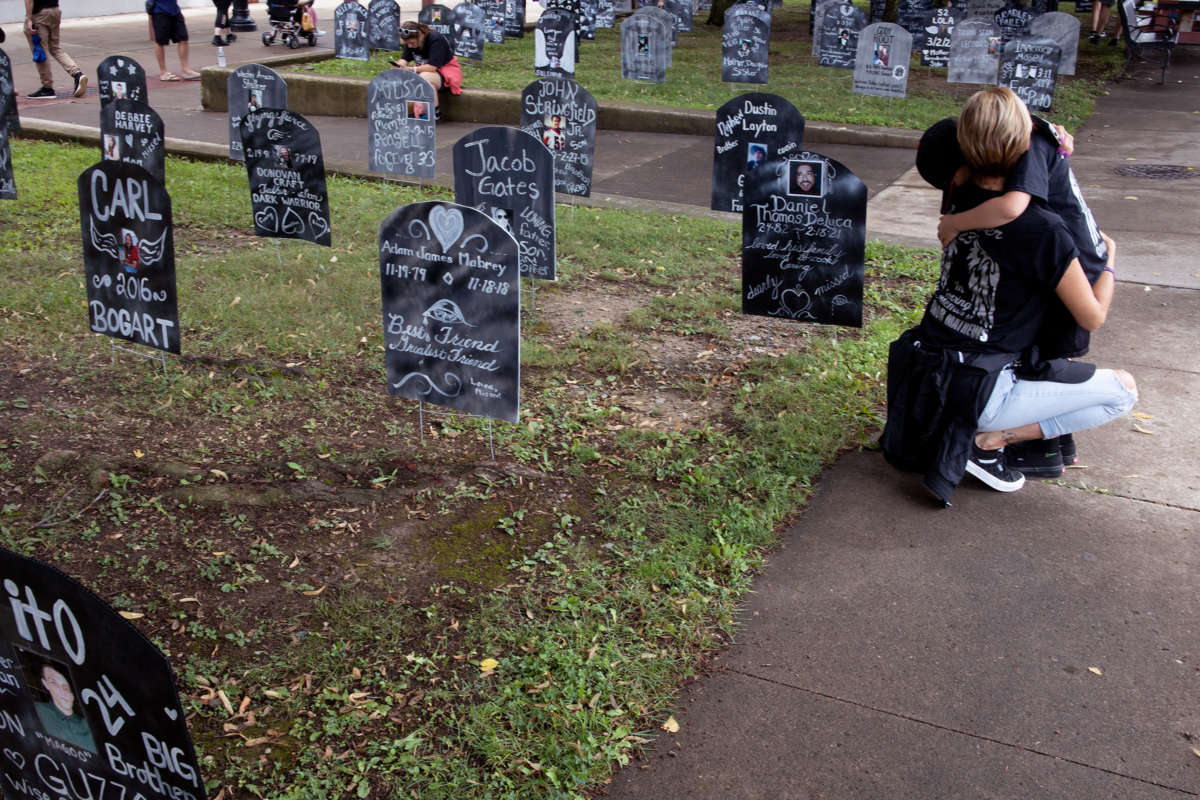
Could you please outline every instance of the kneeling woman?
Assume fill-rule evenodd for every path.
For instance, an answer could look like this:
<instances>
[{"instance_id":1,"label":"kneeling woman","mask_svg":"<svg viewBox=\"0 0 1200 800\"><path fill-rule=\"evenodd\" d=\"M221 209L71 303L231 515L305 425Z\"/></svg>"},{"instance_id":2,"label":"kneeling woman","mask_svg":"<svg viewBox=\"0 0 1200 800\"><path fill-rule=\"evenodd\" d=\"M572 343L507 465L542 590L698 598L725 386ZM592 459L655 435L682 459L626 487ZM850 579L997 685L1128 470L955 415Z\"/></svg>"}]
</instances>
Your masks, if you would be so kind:
<instances>
[{"instance_id":1,"label":"kneeling woman","mask_svg":"<svg viewBox=\"0 0 1200 800\"><path fill-rule=\"evenodd\" d=\"M890 347L888 379L889 417L882 441L885 456L897 467L925 472L925 484L944 505L966 471L999 491L1015 491L1024 484L1024 475L1005 466L1003 449L1007 444L1062 435L1097 426L1128 412L1138 397L1135 382L1128 373L1065 360L1039 361L1033 345L1052 302L1057 296L1082 328L1093 332L1104 323L1114 291L1116 246L1107 236L1108 263L1093 286L1081 268L1070 232L1058 216L1033 203L1020 217L1000 228L961 232L943 252L940 280L920 325L906 332ZM958 141L972 173L972 181L954 192L954 211L963 211L1003 192L1006 174L1029 147L1033 122L1024 104L1011 90L996 87L977 92L965 104L958 126Z\"/></svg>"},{"instance_id":2,"label":"kneeling woman","mask_svg":"<svg viewBox=\"0 0 1200 800\"><path fill-rule=\"evenodd\" d=\"M463 77L461 67L447 38L424 23L409 21L402 25L400 32L403 48L401 59L390 62L394 67L413 71L433 86L435 93L435 118L441 120L441 114L438 93L444 89L455 95L461 94Z\"/></svg>"}]
</instances>

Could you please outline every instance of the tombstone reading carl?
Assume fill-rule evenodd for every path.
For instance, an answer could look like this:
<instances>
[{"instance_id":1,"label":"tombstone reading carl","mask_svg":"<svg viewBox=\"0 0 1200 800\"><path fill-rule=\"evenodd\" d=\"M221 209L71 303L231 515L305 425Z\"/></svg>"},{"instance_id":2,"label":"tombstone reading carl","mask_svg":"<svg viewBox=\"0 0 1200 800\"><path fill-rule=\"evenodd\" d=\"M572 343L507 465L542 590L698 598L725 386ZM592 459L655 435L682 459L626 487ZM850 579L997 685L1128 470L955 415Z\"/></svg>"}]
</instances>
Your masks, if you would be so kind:
<instances>
[{"instance_id":1,"label":"tombstone reading carl","mask_svg":"<svg viewBox=\"0 0 1200 800\"><path fill-rule=\"evenodd\" d=\"M15 97L15 89L12 76L10 59L4 51L0 48L0 125L4 125L10 134L20 132L19 114Z\"/></svg>"}]
</instances>

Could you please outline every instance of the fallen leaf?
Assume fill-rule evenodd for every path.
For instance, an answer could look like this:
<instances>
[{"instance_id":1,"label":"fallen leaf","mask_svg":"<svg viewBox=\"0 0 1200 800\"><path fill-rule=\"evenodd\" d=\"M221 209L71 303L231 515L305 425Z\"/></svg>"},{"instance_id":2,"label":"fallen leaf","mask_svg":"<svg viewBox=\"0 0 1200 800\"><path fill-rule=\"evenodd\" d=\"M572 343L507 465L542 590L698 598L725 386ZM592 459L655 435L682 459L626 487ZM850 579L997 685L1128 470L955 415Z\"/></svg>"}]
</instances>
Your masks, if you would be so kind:
<instances>
[{"instance_id":1,"label":"fallen leaf","mask_svg":"<svg viewBox=\"0 0 1200 800\"><path fill-rule=\"evenodd\" d=\"M238 715L244 714L249 707L251 703L251 699L249 695L244 696L238 707Z\"/></svg>"},{"instance_id":2,"label":"fallen leaf","mask_svg":"<svg viewBox=\"0 0 1200 800\"><path fill-rule=\"evenodd\" d=\"M141 459L144 455L143 452L137 449L133 450L133 452L134 457Z\"/></svg>"},{"instance_id":3,"label":"fallen leaf","mask_svg":"<svg viewBox=\"0 0 1200 800\"><path fill-rule=\"evenodd\" d=\"M661 728L669 733L676 733L680 731L680 726L673 716L669 716L667 720L662 724Z\"/></svg>"},{"instance_id":4,"label":"fallen leaf","mask_svg":"<svg viewBox=\"0 0 1200 800\"><path fill-rule=\"evenodd\" d=\"M1153 431L1143 428L1135 423L1133 425L1133 430L1140 433L1150 435L1155 435L1157 434Z\"/></svg>"},{"instance_id":5,"label":"fallen leaf","mask_svg":"<svg viewBox=\"0 0 1200 800\"><path fill-rule=\"evenodd\" d=\"M222 705L231 717L234 713L234 709L228 697L223 690L218 690L217 695Z\"/></svg>"},{"instance_id":6,"label":"fallen leaf","mask_svg":"<svg viewBox=\"0 0 1200 800\"><path fill-rule=\"evenodd\" d=\"M1200 758L1200 749L1194 748L1193 746L1192 750L1193 754Z\"/></svg>"},{"instance_id":7,"label":"fallen leaf","mask_svg":"<svg viewBox=\"0 0 1200 800\"><path fill-rule=\"evenodd\" d=\"M1126 196L1122 199L1136 201L1140 199L1138 196L1134 196L1130 195L1131 196Z\"/></svg>"},{"instance_id":8,"label":"fallen leaf","mask_svg":"<svg viewBox=\"0 0 1200 800\"><path fill-rule=\"evenodd\" d=\"M209 470L212 475L223 480L228 481L229 477L227 473L223 471L218 469L213 468Z\"/></svg>"},{"instance_id":9,"label":"fallen leaf","mask_svg":"<svg viewBox=\"0 0 1200 800\"><path fill-rule=\"evenodd\" d=\"M235 296L235 298L231 301L230 306L231 307L235 306L242 301L240 296Z\"/></svg>"},{"instance_id":10,"label":"fallen leaf","mask_svg":"<svg viewBox=\"0 0 1200 800\"><path fill-rule=\"evenodd\" d=\"M302 592L303 595L308 596L312 596L314 597L320 595L327 587L323 585L320 589L312 590Z\"/></svg>"},{"instance_id":11,"label":"fallen leaf","mask_svg":"<svg viewBox=\"0 0 1200 800\"><path fill-rule=\"evenodd\" d=\"M1088 671L1096 675L1104 675L1101 669L1097 667L1088 667Z\"/></svg>"},{"instance_id":12,"label":"fallen leaf","mask_svg":"<svg viewBox=\"0 0 1200 800\"><path fill-rule=\"evenodd\" d=\"M1135 412L1130 415L1139 419L1153 419L1155 416L1139 412Z\"/></svg>"},{"instance_id":13,"label":"fallen leaf","mask_svg":"<svg viewBox=\"0 0 1200 800\"><path fill-rule=\"evenodd\" d=\"M482 672L485 673L489 673L495 670L499 665L498 659L490 658L486 658L481 661L479 665Z\"/></svg>"},{"instance_id":14,"label":"fallen leaf","mask_svg":"<svg viewBox=\"0 0 1200 800\"><path fill-rule=\"evenodd\" d=\"M124 618L128 620L134 620L139 619L144 617L144 614L140 612L120 611L120 615Z\"/></svg>"}]
</instances>

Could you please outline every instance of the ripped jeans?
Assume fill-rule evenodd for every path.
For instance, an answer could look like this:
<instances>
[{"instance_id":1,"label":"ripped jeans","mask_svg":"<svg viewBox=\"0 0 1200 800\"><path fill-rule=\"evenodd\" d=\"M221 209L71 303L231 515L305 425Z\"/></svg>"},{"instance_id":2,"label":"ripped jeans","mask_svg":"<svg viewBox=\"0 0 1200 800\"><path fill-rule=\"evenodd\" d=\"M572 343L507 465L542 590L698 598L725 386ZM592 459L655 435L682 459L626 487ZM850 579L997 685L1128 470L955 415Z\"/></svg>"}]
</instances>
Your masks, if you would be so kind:
<instances>
[{"instance_id":1,"label":"ripped jeans","mask_svg":"<svg viewBox=\"0 0 1200 800\"><path fill-rule=\"evenodd\" d=\"M977 431L1002 431L1038 422L1046 439L1099 426L1129 412L1137 400L1137 393L1127 388L1113 369L1097 369L1088 381L1073 384L1048 381L1024 380L1016 378L1010 365L1002 370L977 425Z\"/></svg>"}]
</instances>

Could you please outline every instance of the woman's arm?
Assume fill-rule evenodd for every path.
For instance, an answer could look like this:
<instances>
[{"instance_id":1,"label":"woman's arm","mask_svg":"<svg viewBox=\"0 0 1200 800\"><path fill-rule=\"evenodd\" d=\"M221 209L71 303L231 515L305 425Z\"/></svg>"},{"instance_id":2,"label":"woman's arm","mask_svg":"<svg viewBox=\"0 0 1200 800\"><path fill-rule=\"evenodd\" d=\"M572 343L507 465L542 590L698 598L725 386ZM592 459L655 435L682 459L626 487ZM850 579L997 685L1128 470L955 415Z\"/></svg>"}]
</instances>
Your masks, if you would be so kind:
<instances>
[{"instance_id":1,"label":"woman's arm","mask_svg":"<svg viewBox=\"0 0 1200 800\"><path fill-rule=\"evenodd\" d=\"M1089 331L1094 331L1100 328L1105 321L1114 292L1115 284L1115 274L1114 269L1116 254L1115 242L1101 231L1102 237L1108 249L1108 260L1101 274L1094 284L1089 283L1077 258L1073 260L1056 288L1056 293L1081 327Z\"/></svg>"},{"instance_id":2,"label":"woman's arm","mask_svg":"<svg viewBox=\"0 0 1200 800\"><path fill-rule=\"evenodd\" d=\"M1031 199L1031 195L1021 191L1011 191L987 201L965 212L941 216L938 227L938 236L943 248L962 231L969 230L999 227L1013 221L1025 211Z\"/></svg>"}]
</instances>

